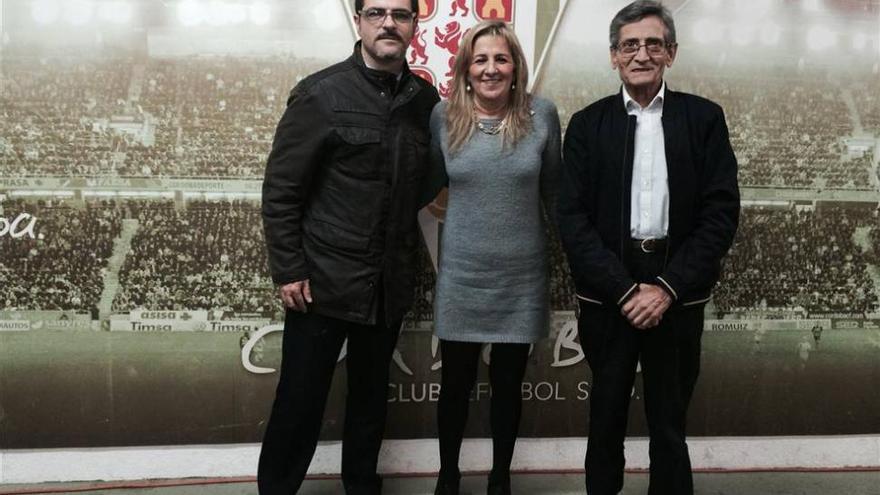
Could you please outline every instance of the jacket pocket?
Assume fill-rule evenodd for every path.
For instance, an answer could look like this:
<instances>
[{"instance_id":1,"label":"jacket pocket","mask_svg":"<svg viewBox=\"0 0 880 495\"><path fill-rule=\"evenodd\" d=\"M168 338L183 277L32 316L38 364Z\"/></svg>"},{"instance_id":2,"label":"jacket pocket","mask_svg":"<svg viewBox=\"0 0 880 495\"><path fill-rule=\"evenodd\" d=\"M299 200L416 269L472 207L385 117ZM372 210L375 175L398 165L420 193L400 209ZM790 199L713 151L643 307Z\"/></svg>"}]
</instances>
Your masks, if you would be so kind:
<instances>
[{"instance_id":1,"label":"jacket pocket","mask_svg":"<svg viewBox=\"0 0 880 495\"><path fill-rule=\"evenodd\" d=\"M370 144L378 144L382 138L379 129L358 127L338 127L336 131L340 138L346 143L354 146Z\"/></svg>"},{"instance_id":2,"label":"jacket pocket","mask_svg":"<svg viewBox=\"0 0 880 495\"><path fill-rule=\"evenodd\" d=\"M335 132L339 139L338 144L332 152L333 156L334 169L345 176L366 180L378 181L382 179L382 172L384 163L382 149L382 135L380 130L375 128L350 126L335 127Z\"/></svg>"},{"instance_id":3,"label":"jacket pocket","mask_svg":"<svg viewBox=\"0 0 880 495\"><path fill-rule=\"evenodd\" d=\"M317 242L331 248L348 252L365 253L368 251L370 243L370 237L341 228L333 224L319 220L312 220L308 225L307 230Z\"/></svg>"}]
</instances>

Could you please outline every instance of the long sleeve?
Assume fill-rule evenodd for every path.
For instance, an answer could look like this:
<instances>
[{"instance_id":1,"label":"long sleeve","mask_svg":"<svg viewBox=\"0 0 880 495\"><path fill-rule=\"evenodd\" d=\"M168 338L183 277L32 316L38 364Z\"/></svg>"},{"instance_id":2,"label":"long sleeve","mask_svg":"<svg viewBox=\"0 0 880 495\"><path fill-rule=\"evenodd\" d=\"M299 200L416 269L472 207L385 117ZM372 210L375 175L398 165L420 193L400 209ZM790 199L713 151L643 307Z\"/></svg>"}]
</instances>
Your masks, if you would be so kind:
<instances>
[{"instance_id":1,"label":"long sleeve","mask_svg":"<svg viewBox=\"0 0 880 495\"><path fill-rule=\"evenodd\" d=\"M444 114L442 109L443 103L434 106L430 119L430 145L429 166L428 171L423 180L420 188L419 203L419 208L423 207L432 202L443 188L448 186L448 178L446 170L446 166L441 144L445 127L443 123Z\"/></svg>"},{"instance_id":2,"label":"long sleeve","mask_svg":"<svg viewBox=\"0 0 880 495\"><path fill-rule=\"evenodd\" d=\"M309 267L302 248L302 222L304 210L308 200L312 179L321 162L325 144L330 133L328 112L321 103L318 97L309 91L295 88L277 128L266 168L262 191L262 216L270 270L273 281L278 285L309 278Z\"/></svg>"},{"instance_id":3,"label":"long sleeve","mask_svg":"<svg viewBox=\"0 0 880 495\"><path fill-rule=\"evenodd\" d=\"M738 225L740 201L737 179L737 162L729 140L728 130L722 109L715 111L706 127L708 131L705 140L706 155L700 183L700 208L696 215L696 224L669 261L666 268L658 279L677 300L681 294L688 294L709 289L718 277L721 259L727 252L732 244Z\"/></svg>"},{"instance_id":4,"label":"long sleeve","mask_svg":"<svg viewBox=\"0 0 880 495\"><path fill-rule=\"evenodd\" d=\"M598 294L603 299L620 305L636 288L636 284L618 256L605 246L595 223L593 207L594 174L590 170L595 166L590 149L589 125L584 114L579 112L573 116L566 132L563 148L563 162L561 184L558 203L558 220L560 236L568 258L575 283L579 290L587 289Z\"/></svg>"},{"instance_id":5,"label":"long sleeve","mask_svg":"<svg viewBox=\"0 0 880 495\"><path fill-rule=\"evenodd\" d=\"M556 108L552 103L548 102L545 118L548 129L547 141L542 153L542 162L540 178L540 189L542 203L551 225L556 225L557 203L561 169L561 133L558 112Z\"/></svg>"}]
</instances>

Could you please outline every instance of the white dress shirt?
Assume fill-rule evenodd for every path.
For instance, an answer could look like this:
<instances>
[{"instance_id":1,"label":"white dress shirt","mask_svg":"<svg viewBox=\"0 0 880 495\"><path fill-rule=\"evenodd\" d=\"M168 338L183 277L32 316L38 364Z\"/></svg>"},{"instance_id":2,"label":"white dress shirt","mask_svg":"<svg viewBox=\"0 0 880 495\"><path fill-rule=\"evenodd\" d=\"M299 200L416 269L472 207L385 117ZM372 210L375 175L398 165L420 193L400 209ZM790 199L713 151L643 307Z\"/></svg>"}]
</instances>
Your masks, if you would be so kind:
<instances>
[{"instance_id":1,"label":"white dress shirt","mask_svg":"<svg viewBox=\"0 0 880 495\"><path fill-rule=\"evenodd\" d=\"M622 91L625 106L628 114L637 116L635 137L631 192L631 216L630 225L631 237L635 239L660 238L667 238L668 224L669 194L667 169L662 118L665 87L664 81L658 93L645 109L629 95L624 86Z\"/></svg>"}]
</instances>

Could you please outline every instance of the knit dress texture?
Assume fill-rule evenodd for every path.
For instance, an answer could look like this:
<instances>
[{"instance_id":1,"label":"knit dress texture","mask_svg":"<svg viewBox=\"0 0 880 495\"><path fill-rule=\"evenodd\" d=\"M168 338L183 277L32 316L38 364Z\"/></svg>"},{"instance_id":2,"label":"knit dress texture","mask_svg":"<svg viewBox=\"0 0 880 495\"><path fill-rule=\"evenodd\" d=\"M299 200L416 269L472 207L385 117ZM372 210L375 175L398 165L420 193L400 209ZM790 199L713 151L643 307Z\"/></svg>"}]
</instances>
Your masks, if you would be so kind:
<instances>
[{"instance_id":1,"label":"knit dress texture","mask_svg":"<svg viewBox=\"0 0 880 495\"><path fill-rule=\"evenodd\" d=\"M457 152L449 153L446 126L446 101L434 107L430 123L432 138L432 177L448 184L448 203L442 231L434 313L435 334L441 339L468 342L534 343L547 335L549 330L548 256L545 214L555 215L555 199L561 160L559 119L556 108L549 100L533 97L532 104L532 130L515 145L503 145L502 134L490 135L475 129L470 139Z\"/></svg>"}]
</instances>

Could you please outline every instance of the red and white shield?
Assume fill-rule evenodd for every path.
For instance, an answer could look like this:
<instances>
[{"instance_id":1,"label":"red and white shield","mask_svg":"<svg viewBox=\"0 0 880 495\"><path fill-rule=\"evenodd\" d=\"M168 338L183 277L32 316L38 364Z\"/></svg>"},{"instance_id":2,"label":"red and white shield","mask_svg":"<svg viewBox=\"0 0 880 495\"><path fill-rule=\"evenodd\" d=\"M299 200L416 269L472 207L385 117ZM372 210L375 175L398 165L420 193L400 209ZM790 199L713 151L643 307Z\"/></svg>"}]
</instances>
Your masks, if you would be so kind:
<instances>
[{"instance_id":1,"label":"red and white shield","mask_svg":"<svg viewBox=\"0 0 880 495\"><path fill-rule=\"evenodd\" d=\"M434 17L438 10L438 0L419 0L419 21L424 22L429 20Z\"/></svg>"},{"instance_id":2,"label":"red and white shield","mask_svg":"<svg viewBox=\"0 0 880 495\"><path fill-rule=\"evenodd\" d=\"M424 79L433 85L436 85L436 81L433 74L428 70L423 67L411 67L411 71L416 75Z\"/></svg>"},{"instance_id":3,"label":"red and white shield","mask_svg":"<svg viewBox=\"0 0 880 495\"><path fill-rule=\"evenodd\" d=\"M514 21L514 0L475 0L475 14L478 18L486 20L502 20L509 23Z\"/></svg>"}]
</instances>

